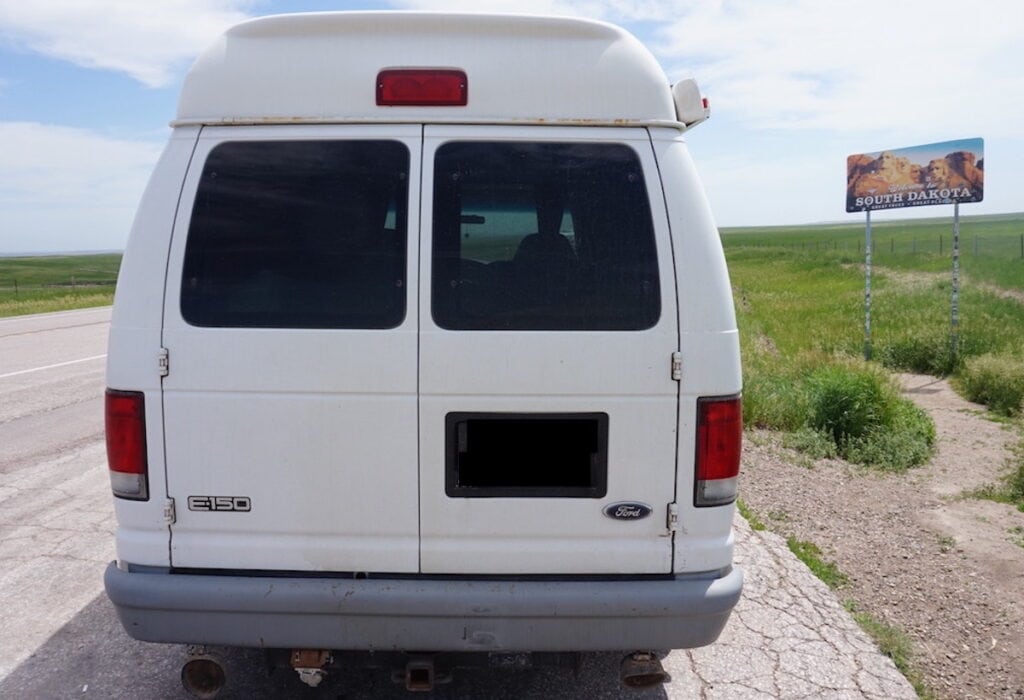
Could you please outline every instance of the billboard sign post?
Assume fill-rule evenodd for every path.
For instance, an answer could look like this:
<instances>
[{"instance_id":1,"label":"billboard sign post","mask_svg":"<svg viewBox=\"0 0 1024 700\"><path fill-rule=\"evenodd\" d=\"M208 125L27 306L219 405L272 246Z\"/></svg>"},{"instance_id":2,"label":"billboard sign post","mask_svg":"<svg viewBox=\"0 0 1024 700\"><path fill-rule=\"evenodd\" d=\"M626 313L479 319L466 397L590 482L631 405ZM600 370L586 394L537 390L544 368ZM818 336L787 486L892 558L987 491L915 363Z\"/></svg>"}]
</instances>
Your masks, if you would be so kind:
<instances>
[{"instance_id":1,"label":"billboard sign post","mask_svg":"<svg viewBox=\"0 0 1024 700\"><path fill-rule=\"evenodd\" d=\"M954 358L959 351L959 203L979 202L983 199L984 179L983 138L971 138L848 156L847 161L846 212L866 212L865 251L865 334L864 353L866 361L871 358L871 210L945 204L954 204L952 268L951 327L951 348Z\"/></svg>"},{"instance_id":2,"label":"billboard sign post","mask_svg":"<svg viewBox=\"0 0 1024 700\"><path fill-rule=\"evenodd\" d=\"M866 214L865 249L865 300L864 305L865 311L864 334L864 360L870 360L872 356L871 325L871 288L872 266L872 241L871 218L871 210L867 208Z\"/></svg>"},{"instance_id":3,"label":"billboard sign post","mask_svg":"<svg viewBox=\"0 0 1024 700\"><path fill-rule=\"evenodd\" d=\"M954 209L953 237L952 250L951 311L951 352L954 359L958 356L959 348L959 284L960 270L959 219L959 202L954 202Z\"/></svg>"}]
</instances>

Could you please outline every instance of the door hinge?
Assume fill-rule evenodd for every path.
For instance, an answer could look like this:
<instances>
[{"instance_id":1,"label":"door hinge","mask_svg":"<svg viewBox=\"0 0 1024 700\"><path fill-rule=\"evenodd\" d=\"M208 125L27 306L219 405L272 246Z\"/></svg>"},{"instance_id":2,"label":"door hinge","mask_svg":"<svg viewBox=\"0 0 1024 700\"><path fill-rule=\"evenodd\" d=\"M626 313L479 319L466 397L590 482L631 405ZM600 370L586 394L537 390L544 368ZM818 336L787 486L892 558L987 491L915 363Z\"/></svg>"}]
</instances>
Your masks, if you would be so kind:
<instances>
[{"instance_id":1,"label":"door hinge","mask_svg":"<svg viewBox=\"0 0 1024 700\"><path fill-rule=\"evenodd\" d=\"M666 525L669 532L677 532L679 529L678 504L673 502L673 503L668 504L667 517L667 521Z\"/></svg>"},{"instance_id":2,"label":"door hinge","mask_svg":"<svg viewBox=\"0 0 1024 700\"><path fill-rule=\"evenodd\" d=\"M167 348L160 348L158 354L158 372L160 377L166 377L169 373L169 352Z\"/></svg>"},{"instance_id":3,"label":"door hinge","mask_svg":"<svg viewBox=\"0 0 1024 700\"><path fill-rule=\"evenodd\" d=\"M671 356L671 378L676 381L681 381L683 364L681 352L673 352Z\"/></svg>"},{"instance_id":4,"label":"door hinge","mask_svg":"<svg viewBox=\"0 0 1024 700\"><path fill-rule=\"evenodd\" d=\"M165 501L163 513L165 522L169 525L176 523L176 515L175 502L173 498L169 498Z\"/></svg>"}]
</instances>

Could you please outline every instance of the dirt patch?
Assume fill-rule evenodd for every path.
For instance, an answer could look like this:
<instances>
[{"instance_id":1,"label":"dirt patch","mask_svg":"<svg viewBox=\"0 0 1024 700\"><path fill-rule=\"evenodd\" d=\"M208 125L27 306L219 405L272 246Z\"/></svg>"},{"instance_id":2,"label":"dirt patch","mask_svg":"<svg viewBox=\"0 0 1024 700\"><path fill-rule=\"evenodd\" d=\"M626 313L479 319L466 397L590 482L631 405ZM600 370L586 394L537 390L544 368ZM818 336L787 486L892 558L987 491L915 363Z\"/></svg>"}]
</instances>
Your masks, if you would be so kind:
<instances>
[{"instance_id":1,"label":"dirt patch","mask_svg":"<svg viewBox=\"0 0 1024 700\"><path fill-rule=\"evenodd\" d=\"M779 352L776 345L768 335L761 333L757 333L754 337L754 347L755 353L759 356L778 356Z\"/></svg>"},{"instance_id":2,"label":"dirt patch","mask_svg":"<svg viewBox=\"0 0 1024 700\"><path fill-rule=\"evenodd\" d=\"M820 460L807 467L807 459L781 447L773 433L753 433L745 446L741 493L748 506L774 531L815 543L851 580L836 592L840 599L855 601L859 609L908 633L916 651L913 662L938 698L1024 698L1024 548L1019 543L1024 514L1005 504L962 498L964 492L996 481L1004 471L1015 433L983 417L984 409L957 396L945 381L918 375L900 375L906 396L928 411L935 422L938 436L937 454L929 464L902 474L883 474L835 460Z\"/></svg>"},{"instance_id":3,"label":"dirt patch","mask_svg":"<svg viewBox=\"0 0 1024 700\"><path fill-rule=\"evenodd\" d=\"M932 289L938 284L950 279L950 272L930 272L910 270L899 270L881 266L875 269L878 275L900 290L910 292Z\"/></svg>"},{"instance_id":4,"label":"dirt patch","mask_svg":"<svg viewBox=\"0 0 1024 700\"><path fill-rule=\"evenodd\" d=\"M1012 288L1006 288L986 283L972 283L977 288L1001 298L1011 300L1024 305L1024 290Z\"/></svg>"},{"instance_id":5,"label":"dirt patch","mask_svg":"<svg viewBox=\"0 0 1024 700\"><path fill-rule=\"evenodd\" d=\"M912 270L899 270L878 265L874 270L876 274L905 291L915 291L932 288L936 285L950 280L951 272L947 271L939 272L928 272ZM961 289L969 287L992 295L1000 298L1024 304L1024 290L1004 287L974 279L961 271L960 275ZM863 271L863 265L859 266Z\"/></svg>"}]
</instances>

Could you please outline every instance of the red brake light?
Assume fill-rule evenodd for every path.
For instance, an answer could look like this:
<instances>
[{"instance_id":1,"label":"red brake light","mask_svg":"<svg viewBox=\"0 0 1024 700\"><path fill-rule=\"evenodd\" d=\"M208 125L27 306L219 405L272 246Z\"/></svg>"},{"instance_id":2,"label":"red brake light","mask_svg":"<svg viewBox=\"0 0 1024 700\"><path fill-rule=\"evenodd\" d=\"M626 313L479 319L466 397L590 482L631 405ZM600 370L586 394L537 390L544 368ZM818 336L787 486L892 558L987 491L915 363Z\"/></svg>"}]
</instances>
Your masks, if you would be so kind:
<instances>
[{"instance_id":1,"label":"red brake light","mask_svg":"<svg viewBox=\"0 0 1024 700\"><path fill-rule=\"evenodd\" d=\"M740 396L721 398L700 398L697 403L696 476L695 507L729 504L736 498L742 441L742 412Z\"/></svg>"},{"instance_id":2,"label":"red brake light","mask_svg":"<svg viewBox=\"0 0 1024 700\"><path fill-rule=\"evenodd\" d=\"M107 389L105 399L105 418L107 454L113 493L117 496L137 500L148 500L148 469L145 432L145 405L143 392L120 391Z\"/></svg>"},{"instance_id":3,"label":"red brake light","mask_svg":"<svg viewBox=\"0 0 1024 700\"><path fill-rule=\"evenodd\" d=\"M381 71L377 76L376 89L376 102L378 106L466 106L468 97L468 80L465 72L460 70L436 69L393 69Z\"/></svg>"}]
</instances>

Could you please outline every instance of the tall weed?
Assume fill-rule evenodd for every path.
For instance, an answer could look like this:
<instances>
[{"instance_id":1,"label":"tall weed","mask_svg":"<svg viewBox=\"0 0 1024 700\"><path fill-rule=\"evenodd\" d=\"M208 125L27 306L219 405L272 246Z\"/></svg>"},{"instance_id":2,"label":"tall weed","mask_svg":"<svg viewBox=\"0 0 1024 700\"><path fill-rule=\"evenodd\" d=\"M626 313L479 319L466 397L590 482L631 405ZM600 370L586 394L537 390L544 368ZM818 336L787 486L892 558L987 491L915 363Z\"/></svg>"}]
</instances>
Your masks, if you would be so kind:
<instances>
[{"instance_id":1,"label":"tall weed","mask_svg":"<svg viewBox=\"0 0 1024 700\"><path fill-rule=\"evenodd\" d=\"M788 372L774 372L752 364L744 369L743 417L746 426L779 430L795 430L806 423L807 407L806 389L800 380Z\"/></svg>"},{"instance_id":2,"label":"tall weed","mask_svg":"<svg viewBox=\"0 0 1024 700\"><path fill-rule=\"evenodd\" d=\"M854 360L824 356L819 353L807 353L785 364L755 360L750 363L744 390L744 417L748 425L787 431L789 435L784 444L817 457L839 456L849 461L892 471L901 471L925 462L931 456L935 439L934 426L927 414L902 397L883 369Z\"/></svg>"},{"instance_id":3,"label":"tall weed","mask_svg":"<svg viewBox=\"0 0 1024 700\"><path fill-rule=\"evenodd\" d=\"M981 356L967 359L960 374L960 384L969 400L988 405L990 409L1007 416L1019 415L1024 408L1024 359L1004 355L986 354Z\"/></svg>"},{"instance_id":4,"label":"tall weed","mask_svg":"<svg viewBox=\"0 0 1024 700\"><path fill-rule=\"evenodd\" d=\"M837 364L821 368L810 375L808 382L810 401L809 425L814 429L830 434L838 446L849 440L865 436L871 428L890 425L897 397L888 382L876 371L866 368L860 369Z\"/></svg>"},{"instance_id":5,"label":"tall weed","mask_svg":"<svg viewBox=\"0 0 1024 700\"><path fill-rule=\"evenodd\" d=\"M934 424L923 410L907 400L900 398L895 405L888 425L872 427L862 437L849 439L839 450L848 461L870 465L888 471L900 471L924 463L931 457L935 440Z\"/></svg>"},{"instance_id":6,"label":"tall weed","mask_svg":"<svg viewBox=\"0 0 1024 700\"><path fill-rule=\"evenodd\" d=\"M958 362L952 351L952 345L948 334L931 334L924 333L917 335L907 335L887 341L878 349L877 358L883 365L890 368L938 376L945 376L950 374L956 369Z\"/></svg>"},{"instance_id":7,"label":"tall weed","mask_svg":"<svg viewBox=\"0 0 1024 700\"><path fill-rule=\"evenodd\" d=\"M811 410L808 419L809 427L832 437L840 456L849 461L893 471L901 471L924 462L931 456L935 439L934 426L927 414L900 395L890 379L878 368L863 364L837 363L812 372L808 380Z\"/></svg>"}]
</instances>

